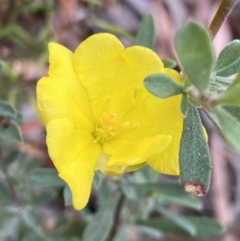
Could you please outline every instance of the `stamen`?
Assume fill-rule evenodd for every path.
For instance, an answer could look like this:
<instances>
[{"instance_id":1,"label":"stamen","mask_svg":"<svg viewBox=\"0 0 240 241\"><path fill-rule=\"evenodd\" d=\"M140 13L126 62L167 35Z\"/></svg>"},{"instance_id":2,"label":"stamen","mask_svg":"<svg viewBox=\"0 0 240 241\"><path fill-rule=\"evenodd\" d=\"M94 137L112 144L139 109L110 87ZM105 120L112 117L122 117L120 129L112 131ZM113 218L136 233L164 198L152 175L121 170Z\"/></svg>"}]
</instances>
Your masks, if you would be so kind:
<instances>
[{"instance_id":1,"label":"stamen","mask_svg":"<svg viewBox=\"0 0 240 241\"><path fill-rule=\"evenodd\" d=\"M100 144L102 144L107 141L111 139L118 134L117 129L118 124L117 115L116 113L111 114L107 114L105 110L99 118L94 132L93 131L94 140Z\"/></svg>"}]
</instances>

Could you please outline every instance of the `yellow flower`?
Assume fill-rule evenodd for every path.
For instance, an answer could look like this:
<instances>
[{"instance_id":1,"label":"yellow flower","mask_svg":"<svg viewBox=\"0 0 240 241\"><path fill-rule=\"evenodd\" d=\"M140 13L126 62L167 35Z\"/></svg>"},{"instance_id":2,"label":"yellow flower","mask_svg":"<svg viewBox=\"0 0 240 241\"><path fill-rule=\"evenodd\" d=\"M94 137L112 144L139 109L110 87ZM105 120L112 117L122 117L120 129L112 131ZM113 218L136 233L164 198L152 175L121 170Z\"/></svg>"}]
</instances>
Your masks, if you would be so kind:
<instances>
[{"instance_id":1,"label":"yellow flower","mask_svg":"<svg viewBox=\"0 0 240 241\"><path fill-rule=\"evenodd\" d=\"M180 96L178 96L163 100L152 95L144 88L143 81L147 75L158 72L165 73L173 77L176 81L180 82L179 74L173 70L165 69L159 57L152 50L138 46L134 46L126 49L114 35L104 33L93 35L79 45L75 53L56 43L50 43L49 47L50 53L50 60L49 77L42 78L37 84L37 96L39 109L47 129L47 143L50 156L59 173L60 177L69 185L73 195L73 204L76 209L84 208L89 198L95 170L99 170L109 175L118 175L124 172L136 170L147 163L157 171L168 174L179 175L178 155L183 122L183 118L179 110Z\"/></svg>"}]
</instances>

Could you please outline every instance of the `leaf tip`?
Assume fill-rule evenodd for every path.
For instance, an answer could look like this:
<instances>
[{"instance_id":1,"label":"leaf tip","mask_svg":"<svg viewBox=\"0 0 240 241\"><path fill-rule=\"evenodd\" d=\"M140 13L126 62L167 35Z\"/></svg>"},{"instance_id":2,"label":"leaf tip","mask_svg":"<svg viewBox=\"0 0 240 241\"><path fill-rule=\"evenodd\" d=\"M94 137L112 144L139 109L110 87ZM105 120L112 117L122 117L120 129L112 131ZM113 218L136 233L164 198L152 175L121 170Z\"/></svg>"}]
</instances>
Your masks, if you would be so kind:
<instances>
[{"instance_id":1,"label":"leaf tip","mask_svg":"<svg viewBox=\"0 0 240 241\"><path fill-rule=\"evenodd\" d=\"M188 182L184 184L184 187L185 191L195 195L196 196L202 196L206 194L206 191L204 187L201 183L197 182Z\"/></svg>"}]
</instances>

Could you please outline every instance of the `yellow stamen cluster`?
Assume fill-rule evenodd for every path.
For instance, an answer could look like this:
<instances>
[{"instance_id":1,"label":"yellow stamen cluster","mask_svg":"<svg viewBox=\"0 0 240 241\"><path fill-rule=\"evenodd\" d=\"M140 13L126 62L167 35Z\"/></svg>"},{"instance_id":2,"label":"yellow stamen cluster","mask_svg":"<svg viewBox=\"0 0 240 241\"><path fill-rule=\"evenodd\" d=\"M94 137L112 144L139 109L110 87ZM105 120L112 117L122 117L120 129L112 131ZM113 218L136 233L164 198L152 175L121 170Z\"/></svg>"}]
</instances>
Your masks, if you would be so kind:
<instances>
[{"instance_id":1,"label":"yellow stamen cluster","mask_svg":"<svg viewBox=\"0 0 240 241\"><path fill-rule=\"evenodd\" d=\"M96 125L96 127L93 133L94 139L97 142L102 145L105 142L111 139L118 134L116 130L118 125L117 116L117 114L107 114L106 111L104 111L101 116L100 116Z\"/></svg>"}]
</instances>

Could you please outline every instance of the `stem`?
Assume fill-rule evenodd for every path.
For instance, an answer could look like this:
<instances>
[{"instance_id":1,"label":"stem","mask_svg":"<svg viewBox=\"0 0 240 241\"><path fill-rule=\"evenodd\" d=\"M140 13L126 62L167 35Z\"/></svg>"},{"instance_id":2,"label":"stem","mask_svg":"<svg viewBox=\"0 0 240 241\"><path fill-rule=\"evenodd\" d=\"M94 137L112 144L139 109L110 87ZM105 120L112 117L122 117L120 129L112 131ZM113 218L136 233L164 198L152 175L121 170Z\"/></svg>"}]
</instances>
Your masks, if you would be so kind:
<instances>
[{"instance_id":1,"label":"stem","mask_svg":"<svg viewBox=\"0 0 240 241\"><path fill-rule=\"evenodd\" d=\"M122 206L125 198L124 195L125 194L121 194L120 198L117 205L116 210L114 217L113 225L110 231L108 238L107 237L106 241L113 241L113 240L117 233L118 229L118 227L121 223L120 217Z\"/></svg>"},{"instance_id":2,"label":"stem","mask_svg":"<svg viewBox=\"0 0 240 241\"><path fill-rule=\"evenodd\" d=\"M234 7L238 0L222 0L222 1L215 15L208 28L210 34L212 38L213 40L222 25Z\"/></svg>"}]
</instances>

